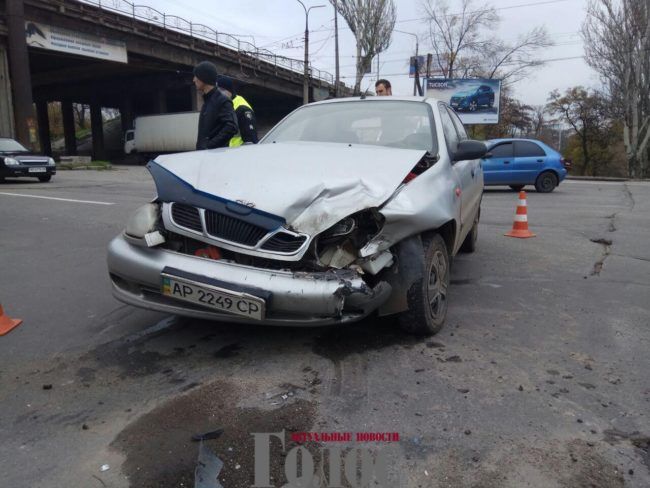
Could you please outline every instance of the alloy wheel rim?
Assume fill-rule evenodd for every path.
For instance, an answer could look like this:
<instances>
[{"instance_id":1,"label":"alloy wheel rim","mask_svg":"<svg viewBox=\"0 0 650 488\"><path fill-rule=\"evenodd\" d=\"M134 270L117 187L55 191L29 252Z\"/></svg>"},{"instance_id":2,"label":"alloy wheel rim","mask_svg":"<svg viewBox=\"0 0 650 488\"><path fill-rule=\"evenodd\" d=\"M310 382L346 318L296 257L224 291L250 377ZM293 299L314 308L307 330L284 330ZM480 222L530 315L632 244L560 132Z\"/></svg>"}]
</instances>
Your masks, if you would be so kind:
<instances>
[{"instance_id":1,"label":"alloy wheel rim","mask_svg":"<svg viewBox=\"0 0 650 488\"><path fill-rule=\"evenodd\" d=\"M427 289L427 298L430 312L435 321L439 319L445 314L447 302L447 290L448 286L446 277L447 275L447 265L444 257L442 251L436 251L432 258L429 273L429 277Z\"/></svg>"}]
</instances>

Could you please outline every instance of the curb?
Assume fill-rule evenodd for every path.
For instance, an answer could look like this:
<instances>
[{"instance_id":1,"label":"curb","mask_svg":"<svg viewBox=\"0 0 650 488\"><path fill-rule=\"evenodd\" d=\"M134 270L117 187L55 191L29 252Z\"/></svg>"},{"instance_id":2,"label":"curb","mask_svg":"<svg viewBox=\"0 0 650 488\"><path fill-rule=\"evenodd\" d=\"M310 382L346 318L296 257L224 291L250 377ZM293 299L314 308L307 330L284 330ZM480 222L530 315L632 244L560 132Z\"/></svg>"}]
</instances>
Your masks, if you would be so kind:
<instances>
[{"instance_id":1,"label":"curb","mask_svg":"<svg viewBox=\"0 0 650 488\"><path fill-rule=\"evenodd\" d=\"M89 165L71 166L65 165L67 166L61 166L57 165L57 170L69 171L82 170L93 170L100 171L109 170L113 170L113 165L99 166Z\"/></svg>"},{"instance_id":2,"label":"curb","mask_svg":"<svg viewBox=\"0 0 650 488\"><path fill-rule=\"evenodd\" d=\"M597 181L613 181L617 182L634 181L644 181L642 180L633 180L629 178L613 177L609 177L587 176L566 176L566 180L574 180Z\"/></svg>"}]
</instances>

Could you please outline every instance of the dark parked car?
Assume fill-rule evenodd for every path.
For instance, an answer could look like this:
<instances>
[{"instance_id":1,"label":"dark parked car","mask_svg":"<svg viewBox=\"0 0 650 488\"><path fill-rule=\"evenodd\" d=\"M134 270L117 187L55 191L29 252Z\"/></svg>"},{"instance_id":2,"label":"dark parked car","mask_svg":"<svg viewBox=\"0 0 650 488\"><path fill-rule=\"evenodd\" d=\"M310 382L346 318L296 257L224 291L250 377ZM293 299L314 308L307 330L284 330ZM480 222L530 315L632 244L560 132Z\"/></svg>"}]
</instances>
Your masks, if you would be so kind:
<instances>
[{"instance_id":1,"label":"dark parked car","mask_svg":"<svg viewBox=\"0 0 650 488\"><path fill-rule=\"evenodd\" d=\"M54 159L50 157L36 154L30 151L13 139L7 138L0 138L0 183L6 177L36 177L42 182L47 182L51 180L52 175L56 174L56 167Z\"/></svg>"},{"instance_id":2,"label":"dark parked car","mask_svg":"<svg viewBox=\"0 0 650 488\"><path fill-rule=\"evenodd\" d=\"M551 192L566 177L570 162L563 157L560 153L540 141L532 139L497 139L487 141L488 153L483 159L484 177L484 185L507 185L517 192L527 185L534 185L537 191L543 193Z\"/></svg>"},{"instance_id":3,"label":"dark parked car","mask_svg":"<svg viewBox=\"0 0 650 488\"><path fill-rule=\"evenodd\" d=\"M495 94L492 88L486 85L480 85L480 86L472 88L466 91L459 92L453 95L450 100L450 105L457 111L475 111L480 107L486 107L491 108L494 106L495 98Z\"/></svg>"}]
</instances>

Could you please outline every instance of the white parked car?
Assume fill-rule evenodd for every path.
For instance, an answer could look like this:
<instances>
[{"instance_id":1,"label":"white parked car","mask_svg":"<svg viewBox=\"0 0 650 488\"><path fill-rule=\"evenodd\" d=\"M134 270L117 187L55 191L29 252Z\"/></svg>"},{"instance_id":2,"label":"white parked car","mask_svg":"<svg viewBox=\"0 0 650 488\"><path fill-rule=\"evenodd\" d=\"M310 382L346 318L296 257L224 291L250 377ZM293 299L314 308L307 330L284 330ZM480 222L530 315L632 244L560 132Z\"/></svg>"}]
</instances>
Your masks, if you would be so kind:
<instances>
[{"instance_id":1,"label":"white parked car","mask_svg":"<svg viewBox=\"0 0 650 488\"><path fill-rule=\"evenodd\" d=\"M441 329L447 314L450 260L459 250L474 251L484 182L480 159L487 150L482 142L469 140L460 120L449 106L436 100L417 97L373 97L330 100L303 106L286 117L256 145L159 156L147 165L157 186L157 198L134 213L123 232L109 244L108 266L115 297L126 303L168 313L222 321L306 326L349 323L375 313L382 315L399 314L400 322L408 332L430 335Z\"/></svg>"}]
</instances>

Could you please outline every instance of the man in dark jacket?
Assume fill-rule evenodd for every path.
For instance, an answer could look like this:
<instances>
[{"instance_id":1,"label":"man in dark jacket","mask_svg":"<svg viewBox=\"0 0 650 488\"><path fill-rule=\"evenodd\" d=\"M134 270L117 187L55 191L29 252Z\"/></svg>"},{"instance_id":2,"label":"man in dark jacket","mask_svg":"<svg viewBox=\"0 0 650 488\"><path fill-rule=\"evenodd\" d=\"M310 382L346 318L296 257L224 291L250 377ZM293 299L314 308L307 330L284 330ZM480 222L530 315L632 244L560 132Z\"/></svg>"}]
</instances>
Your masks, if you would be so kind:
<instances>
[{"instance_id":1,"label":"man in dark jacket","mask_svg":"<svg viewBox=\"0 0 650 488\"><path fill-rule=\"evenodd\" d=\"M217 77L217 69L213 63L205 61L198 64L194 69L193 81L198 91L202 93L204 101L200 114L196 147L197 150L209 149L229 146L230 139L238 133L238 127L232 101L215 88Z\"/></svg>"},{"instance_id":2,"label":"man in dark jacket","mask_svg":"<svg viewBox=\"0 0 650 488\"><path fill-rule=\"evenodd\" d=\"M217 79L218 88L228 99L232 100L239 127L239 134L234 137L230 140L230 147L234 147L239 146L245 143L257 144L258 139L255 114L250 104L240 95L235 92L233 81L229 76L219 75Z\"/></svg>"}]
</instances>

